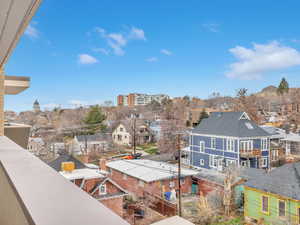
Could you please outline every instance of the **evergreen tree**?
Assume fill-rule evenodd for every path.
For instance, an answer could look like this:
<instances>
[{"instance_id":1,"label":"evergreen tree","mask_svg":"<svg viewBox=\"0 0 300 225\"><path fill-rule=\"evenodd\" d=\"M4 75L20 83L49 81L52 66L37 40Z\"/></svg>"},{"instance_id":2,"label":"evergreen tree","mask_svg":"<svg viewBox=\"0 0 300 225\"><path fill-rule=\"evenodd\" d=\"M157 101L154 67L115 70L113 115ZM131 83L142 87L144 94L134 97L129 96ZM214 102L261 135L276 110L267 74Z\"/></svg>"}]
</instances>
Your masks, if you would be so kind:
<instances>
[{"instance_id":1,"label":"evergreen tree","mask_svg":"<svg viewBox=\"0 0 300 225\"><path fill-rule=\"evenodd\" d=\"M277 89L277 93L280 95L282 95L289 92L289 85L285 78L282 78L282 79Z\"/></svg>"},{"instance_id":2,"label":"evergreen tree","mask_svg":"<svg viewBox=\"0 0 300 225\"><path fill-rule=\"evenodd\" d=\"M200 124L202 120L209 117L208 113L205 111L205 110L204 108L199 117L199 119L197 123L196 125L195 123L196 126Z\"/></svg>"},{"instance_id":3,"label":"evergreen tree","mask_svg":"<svg viewBox=\"0 0 300 225\"><path fill-rule=\"evenodd\" d=\"M90 111L89 111L87 116L85 117L83 121L86 126L86 132L89 134L95 134L96 132L103 131L107 128L106 127L103 123L106 118L106 116L102 113L101 106L100 108L97 104L96 106L91 106Z\"/></svg>"}]
</instances>

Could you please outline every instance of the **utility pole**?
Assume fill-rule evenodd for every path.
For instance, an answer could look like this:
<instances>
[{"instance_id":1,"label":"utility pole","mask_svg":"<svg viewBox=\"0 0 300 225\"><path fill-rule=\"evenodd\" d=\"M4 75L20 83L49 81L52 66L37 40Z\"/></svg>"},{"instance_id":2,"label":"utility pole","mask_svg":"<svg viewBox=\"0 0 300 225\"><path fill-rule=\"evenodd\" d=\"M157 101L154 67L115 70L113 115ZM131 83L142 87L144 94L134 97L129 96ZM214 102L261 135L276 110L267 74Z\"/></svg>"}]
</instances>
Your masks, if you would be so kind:
<instances>
[{"instance_id":1,"label":"utility pole","mask_svg":"<svg viewBox=\"0 0 300 225\"><path fill-rule=\"evenodd\" d=\"M136 115L134 112L133 117L133 153L135 156L136 152Z\"/></svg>"},{"instance_id":2,"label":"utility pole","mask_svg":"<svg viewBox=\"0 0 300 225\"><path fill-rule=\"evenodd\" d=\"M181 194L181 147L180 149L181 145L180 143L181 139L181 135L179 133L177 136L177 143L178 159L178 214L181 218L182 214L182 205L181 201L182 203Z\"/></svg>"}]
</instances>

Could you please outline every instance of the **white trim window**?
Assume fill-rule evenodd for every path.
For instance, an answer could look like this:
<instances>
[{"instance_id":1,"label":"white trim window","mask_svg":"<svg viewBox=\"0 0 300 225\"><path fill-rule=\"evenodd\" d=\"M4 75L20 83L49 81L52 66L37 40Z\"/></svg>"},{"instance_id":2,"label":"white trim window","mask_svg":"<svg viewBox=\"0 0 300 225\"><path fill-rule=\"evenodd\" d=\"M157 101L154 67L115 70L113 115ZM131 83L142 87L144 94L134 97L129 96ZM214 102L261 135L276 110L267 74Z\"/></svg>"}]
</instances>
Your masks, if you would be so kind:
<instances>
[{"instance_id":1,"label":"white trim window","mask_svg":"<svg viewBox=\"0 0 300 225\"><path fill-rule=\"evenodd\" d=\"M234 152L234 139L227 139L227 151L230 152Z\"/></svg>"},{"instance_id":2,"label":"white trim window","mask_svg":"<svg viewBox=\"0 0 300 225\"><path fill-rule=\"evenodd\" d=\"M226 166L235 165L236 165L236 160L230 159L226 159Z\"/></svg>"},{"instance_id":3,"label":"white trim window","mask_svg":"<svg viewBox=\"0 0 300 225\"><path fill-rule=\"evenodd\" d=\"M99 195L106 195L107 193L106 189L106 185L104 184L103 184L99 186Z\"/></svg>"},{"instance_id":4,"label":"white trim window","mask_svg":"<svg viewBox=\"0 0 300 225\"><path fill-rule=\"evenodd\" d=\"M241 162L241 166L244 167L249 167L248 162L249 161L244 160L242 161Z\"/></svg>"},{"instance_id":5,"label":"white trim window","mask_svg":"<svg viewBox=\"0 0 300 225\"><path fill-rule=\"evenodd\" d=\"M268 150L268 139L266 138L262 139L261 140L261 144L262 150Z\"/></svg>"},{"instance_id":6,"label":"white trim window","mask_svg":"<svg viewBox=\"0 0 300 225\"><path fill-rule=\"evenodd\" d=\"M205 142L204 141L200 141L200 153L205 153Z\"/></svg>"},{"instance_id":7,"label":"white trim window","mask_svg":"<svg viewBox=\"0 0 300 225\"><path fill-rule=\"evenodd\" d=\"M246 141L241 141L240 144L240 150L245 151L252 151L253 149L253 142L252 140L248 140Z\"/></svg>"},{"instance_id":8,"label":"white trim window","mask_svg":"<svg viewBox=\"0 0 300 225\"><path fill-rule=\"evenodd\" d=\"M261 166L263 167L267 167L268 165L268 158L264 157L266 158L262 158L262 161Z\"/></svg>"},{"instance_id":9,"label":"white trim window","mask_svg":"<svg viewBox=\"0 0 300 225\"><path fill-rule=\"evenodd\" d=\"M218 161L219 161L217 157L219 157L214 155L209 155L209 157L210 167L217 168L218 168Z\"/></svg>"},{"instance_id":10,"label":"white trim window","mask_svg":"<svg viewBox=\"0 0 300 225\"><path fill-rule=\"evenodd\" d=\"M281 217L285 217L286 215L286 202L283 200L278 200L278 216Z\"/></svg>"},{"instance_id":11,"label":"white trim window","mask_svg":"<svg viewBox=\"0 0 300 225\"><path fill-rule=\"evenodd\" d=\"M205 162L204 159L200 159L200 165L203 166L204 166Z\"/></svg>"},{"instance_id":12,"label":"white trim window","mask_svg":"<svg viewBox=\"0 0 300 225\"><path fill-rule=\"evenodd\" d=\"M212 149L216 149L216 138L211 138L211 147Z\"/></svg>"},{"instance_id":13,"label":"white trim window","mask_svg":"<svg viewBox=\"0 0 300 225\"><path fill-rule=\"evenodd\" d=\"M140 187L144 187L145 183L143 182L145 181L139 180L138 184Z\"/></svg>"}]
</instances>

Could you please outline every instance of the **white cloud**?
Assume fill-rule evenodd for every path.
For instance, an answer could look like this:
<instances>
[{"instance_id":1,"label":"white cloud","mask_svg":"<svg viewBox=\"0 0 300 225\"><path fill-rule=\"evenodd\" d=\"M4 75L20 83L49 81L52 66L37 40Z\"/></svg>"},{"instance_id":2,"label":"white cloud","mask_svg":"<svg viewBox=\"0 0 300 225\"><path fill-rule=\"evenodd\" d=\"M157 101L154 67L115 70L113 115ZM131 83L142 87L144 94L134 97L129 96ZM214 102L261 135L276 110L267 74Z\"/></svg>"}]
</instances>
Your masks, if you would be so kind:
<instances>
[{"instance_id":1,"label":"white cloud","mask_svg":"<svg viewBox=\"0 0 300 225\"><path fill-rule=\"evenodd\" d=\"M86 101L78 100L71 100L67 102L69 103L67 104L69 104L74 107L77 107L89 105L88 104Z\"/></svg>"},{"instance_id":2,"label":"white cloud","mask_svg":"<svg viewBox=\"0 0 300 225\"><path fill-rule=\"evenodd\" d=\"M35 39L39 37L40 33L35 26L36 23L33 23L29 24L27 28L24 33L26 33L24 34L31 38L34 38Z\"/></svg>"},{"instance_id":3,"label":"white cloud","mask_svg":"<svg viewBox=\"0 0 300 225\"><path fill-rule=\"evenodd\" d=\"M109 55L110 53L110 51L106 49L102 48L93 48L95 49L91 49L95 52L101 53L105 55Z\"/></svg>"},{"instance_id":4,"label":"white cloud","mask_svg":"<svg viewBox=\"0 0 300 225\"><path fill-rule=\"evenodd\" d=\"M160 52L163 54L168 55L168 56L172 55L172 52L166 49L162 49Z\"/></svg>"},{"instance_id":5,"label":"white cloud","mask_svg":"<svg viewBox=\"0 0 300 225\"><path fill-rule=\"evenodd\" d=\"M60 107L60 104L54 103L47 103L49 104L45 104L41 106L43 108L47 110L52 110L52 109Z\"/></svg>"},{"instance_id":6,"label":"white cloud","mask_svg":"<svg viewBox=\"0 0 300 225\"><path fill-rule=\"evenodd\" d=\"M90 55L86 54L82 54L78 55L78 63L81 64L93 64L98 63L98 60L94 57Z\"/></svg>"},{"instance_id":7,"label":"white cloud","mask_svg":"<svg viewBox=\"0 0 300 225\"><path fill-rule=\"evenodd\" d=\"M298 43L300 43L300 40L298 39L291 39L291 42Z\"/></svg>"},{"instance_id":8,"label":"white cloud","mask_svg":"<svg viewBox=\"0 0 300 225\"><path fill-rule=\"evenodd\" d=\"M229 50L234 56L238 61L229 65L229 71L225 73L227 77L231 78L248 79L246 80L259 79L265 73L291 67L293 66L300 65L300 52L293 48L286 46L281 45L278 41L273 41L267 44L253 44L253 48L246 48L241 46L237 46Z\"/></svg>"},{"instance_id":9,"label":"white cloud","mask_svg":"<svg viewBox=\"0 0 300 225\"><path fill-rule=\"evenodd\" d=\"M154 62L158 61L158 58L156 57L149 57L151 58L147 58L146 61L149 62Z\"/></svg>"},{"instance_id":10,"label":"white cloud","mask_svg":"<svg viewBox=\"0 0 300 225\"><path fill-rule=\"evenodd\" d=\"M145 35L144 30L134 27L132 27L130 32L129 37L131 39L142 40L146 40L146 39Z\"/></svg>"},{"instance_id":11,"label":"white cloud","mask_svg":"<svg viewBox=\"0 0 300 225\"><path fill-rule=\"evenodd\" d=\"M211 32L214 32L215 33L220 31L219 28L220 25L215 23L206 23L201 25L206 29Z\"/></svg>"},{"instance_id":12,"label":"white cloud","mask_svg":"<svg viewBox=\"0 0 300 225\"><path fill-rule=\"evenodd\" d=\"M134 40L146 40L146 38L143 30L138 28L132 27L130 31L124 32L113 33L109 33L104 29L96 26L95 31L100 34L101 38L105 39L108 45L112 50L115 55L121 56L125 54L124 48L126 47L129 41Z\"/></svg>"}]
</instances>

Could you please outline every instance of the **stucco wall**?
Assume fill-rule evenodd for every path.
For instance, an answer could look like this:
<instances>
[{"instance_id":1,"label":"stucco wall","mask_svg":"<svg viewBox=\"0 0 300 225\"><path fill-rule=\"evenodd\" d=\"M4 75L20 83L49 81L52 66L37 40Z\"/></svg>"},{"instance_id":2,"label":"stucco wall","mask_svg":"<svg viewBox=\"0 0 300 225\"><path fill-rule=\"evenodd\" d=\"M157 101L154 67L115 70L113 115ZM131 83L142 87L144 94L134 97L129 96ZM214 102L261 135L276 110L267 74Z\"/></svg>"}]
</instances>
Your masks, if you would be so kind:
<instances>
[{"instance_id":1,"label":"stucco wall","mask_svg":"<svg viewBox=\"0 0 300 225\"><path fill-rule=\"evenodd\" d=\"M0 219L0 224L3 225L29 225L29 223L27 220L24 212L19 201L18 200L14 191L1 165L0 168Z\"/></svg>"}]
</instances>

